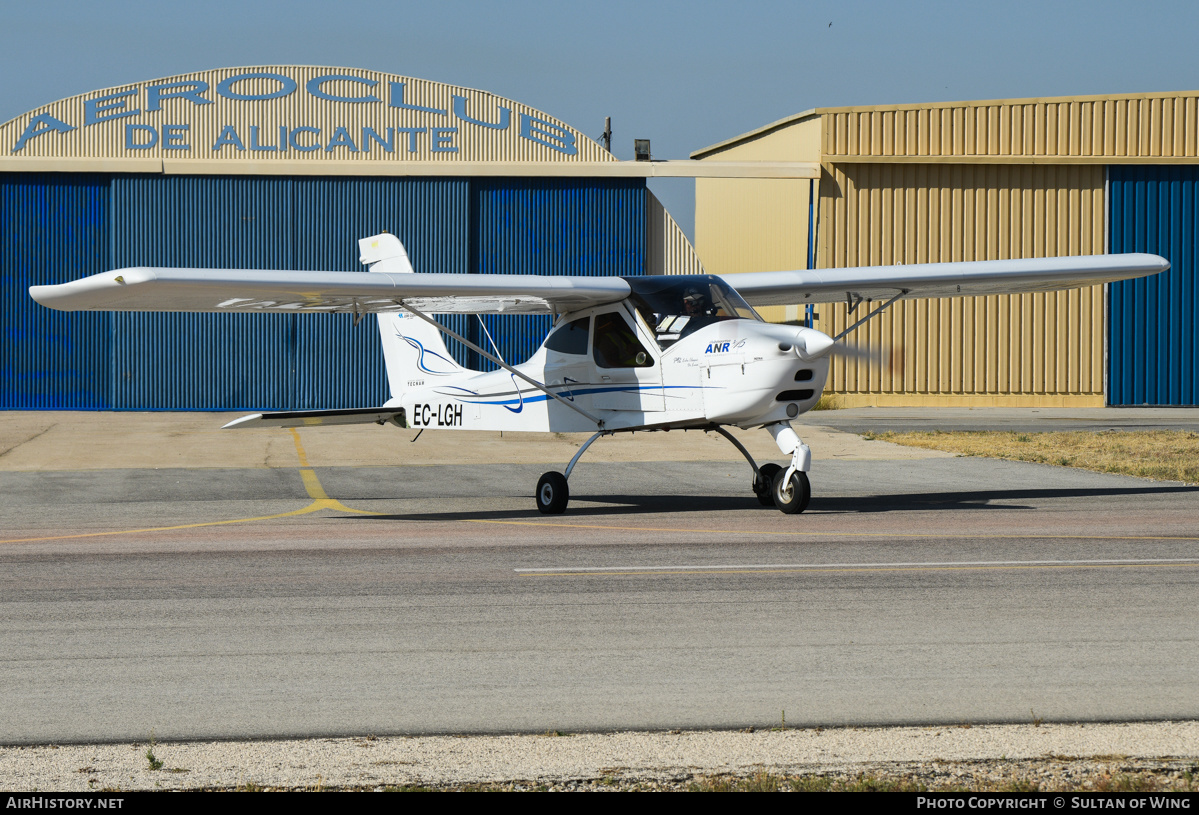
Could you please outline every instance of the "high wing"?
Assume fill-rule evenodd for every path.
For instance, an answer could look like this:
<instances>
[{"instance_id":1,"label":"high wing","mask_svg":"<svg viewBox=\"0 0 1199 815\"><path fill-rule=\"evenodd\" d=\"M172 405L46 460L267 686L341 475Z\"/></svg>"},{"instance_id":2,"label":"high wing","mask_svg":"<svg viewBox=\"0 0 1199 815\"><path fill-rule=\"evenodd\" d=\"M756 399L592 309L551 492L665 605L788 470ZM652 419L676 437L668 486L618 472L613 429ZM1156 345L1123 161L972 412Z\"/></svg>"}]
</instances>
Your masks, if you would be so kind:
<instances>
[{"instance_id":1,"label":"high wing","mask_svg":"<svg viewBox=\"0 0 1199 815\"><path fill-rule=\"evenodd\" d=\"M838 268L799 271L755 272L724 275L722 279L735 288L749 304L756 306L843 301L847 299L880 300L894 298L918 298L1038 292L1072 288L1151 275L1167 270L1171 266L1165 258L1149 254L1120 254L906 265Z\"/></svg>"},{"instance_id":2,"label":"high wing","mask_svg":"<svg viewBox=\"0 0 1199 815\"><path fill-rule=\"evenodd\" d=\"M562 313L624 300L632 290L622 278L610 277L362 272L292 271L136 267L116 270L57 285L30 287L30 294L38 303L57 310L220 312L296 311L353 313L394 312L407 305L428 313ZM752 305L786 305L807 302L832 302L856 298L871 300L1050 291L1145 276L1169 269L1166 259L1151 254L1126 254L729 274L722 277Z\"/></svg>"},{"instance_id":3,"label":"high wing","mask_svg":"<svg viewBox=\"0 0 1199 815\"><path fill-rule=\"evenodd\" d=\"M124 311L233 312L283 311L361 313L398 311L405 304L429 313L562 313L624 300L631 292L627 283L618 277L360 272L294 271L135 267L102 273L62 284L30 287L30 294L38 303L57 310Z\"/></svg>"}]
</instances>

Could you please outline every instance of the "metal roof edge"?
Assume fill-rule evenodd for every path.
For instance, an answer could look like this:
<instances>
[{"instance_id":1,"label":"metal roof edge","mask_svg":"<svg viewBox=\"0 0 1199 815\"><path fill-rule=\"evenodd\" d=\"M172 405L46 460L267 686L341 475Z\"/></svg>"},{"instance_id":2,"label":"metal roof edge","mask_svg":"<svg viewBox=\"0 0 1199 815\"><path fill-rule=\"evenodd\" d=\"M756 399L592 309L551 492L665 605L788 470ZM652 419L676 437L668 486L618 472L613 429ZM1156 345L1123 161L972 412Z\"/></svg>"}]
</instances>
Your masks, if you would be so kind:
<instances>
[{"instance_id":1,"label":"metal roof edge","mask_svg":"<svg viewBox=\"0 0 1199 815\"><path fill-rule=\"evenodd\" d=\"M645 177L651 174L632 166L638 162L571 162L451 161L323 161L283 160L163 159L163 173L170 175L240 175L245 174L315 176L377 176L400 177L405 176L442 177L472 176L491 177Z\"/></svg>"},{"instance_id":2,"label":"metal roof edge","mask_svg":"<svg viewBox=\"0 0 1199 815\"><path fill-rule=\"evenodd\" d=\"M1044 104L1055 103L1158 99L1185 97L1199 98L1199 90L1184 90L1186 91L1077 95L952 101L942 102L850 106L831 107L816 109L820 113L880 112L887 111L974 107L984 106Z\"/></svg>"},{"instance_id":3,"label":"metal roof edge","mask_svg":"<svg viewBox=\"0 0 1199 815\"><path fill-rule=\"evenodd\" d=\"M17 172L53 172L74 173L97 172L155 174L163 173L163 160L156 158L104 157L22 157L0 156L0 173Z\"/></svg>"},{"instance_id":4,"label":"metal roof edge","mask_svg":"<svg viewBox=\"0 0 1199 815\"><path fill-rule=\"evenodd\" d=\"M1190 165L1199 164L1199 156L1147 156L1048 154L896 154L884 155L862 154L835 154L827 153L822 155L822 162L831 165L864 164L910 164L1007 165L1075 165L1079 166L1096 165L1118 166L1127 165Z\"/></svg>"},{"instance_id":5,"label":"metal roof edge","mask_svg":"<svg viewBox=\"0 0 1199 815\"><path fill-rule=\"evenodd\" d=\"M756 178L819 178L819 165L814 162L696 162L688 160L641 162L634 161L588 162L372 161L351 161L118 158L38 157L0 157L0 172L96 172L180 175L249 175L433 177L475 176L480 177L635 178L669 177Z\"/></svg>"},{"instance_id":6,"label":"metal roof edge","mask_svg":"<svg viewBox=\"0 0 1199 815\"><path fill-rule=\"evenodd\" d=\"M247 174L331 176L427 176L649 178L654 177L810 178L819 176L819 165L811 162L716 162L702 163L685 160L662 161L564 162L457 161L451 162L417 161L347 161L325 162L294 160L271 160L163 159L161 172L171 175L226 175Z\"/></svg>"},{"instance_id":7,"label":"metal roof edge","mask_svg":"<svg viewBox=\"0 0 1199 815\"><path fill-rule=\"evenodd\" d=\"M691 160L702 160L705 156L731 147L737 144L763 135L810 117L817 116L829 110L824 108L812 108L784 118L742 134L694 151L690 155Z\"/></svg>"}]
</instances>

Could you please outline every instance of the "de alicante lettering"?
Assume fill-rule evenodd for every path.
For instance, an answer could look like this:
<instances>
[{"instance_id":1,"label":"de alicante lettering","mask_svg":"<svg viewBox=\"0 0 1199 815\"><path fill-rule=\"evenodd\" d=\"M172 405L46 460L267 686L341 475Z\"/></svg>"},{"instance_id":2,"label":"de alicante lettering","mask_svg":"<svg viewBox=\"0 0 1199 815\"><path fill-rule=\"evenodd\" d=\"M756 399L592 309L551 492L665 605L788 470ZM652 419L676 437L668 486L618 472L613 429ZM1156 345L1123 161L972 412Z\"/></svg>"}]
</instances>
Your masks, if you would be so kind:
<instances>
[{"instance_id":1,"label":"de alicante lettering","mask_svg":"<svg viewBox=\"0 0 1199 815\"><path fill-rule=\"evenodd\" d=\"M454 94L448 109L422 105L407 97L406 82L385 82L347 74L325 74L301 84L282 73L246 72L224 79L215 85L196 79L133 87L84 101L82 122L68 122L44 112L33 117L11 150L18 154L31 142L52 133L64 133L108 122L133 119L145 113L162 110L164 100L181 100L197 108L214 104L214 96L238 102L262 102L301 93L329 102L425 113L429 125L402 127L379 125L332 126L324 129L308 125L218 125L215 134L197 134L190 123L146 124L135 121L124 121L124 146L128 150L209 150L218 155L242 152L305 154L320 151L333 154L382 152L401 155L426 150L435 153L455 153L472 132L482 130L505 131L515 129L517 136L567 155L578 154L575 135L563 126L523 112L514 117L510 108L500 105L490 111L470 110L468 97ZM273 90L256 94L244 91L248 80L261 80ZM328 88L333 82L348 83L358 92L352 95L333 93Z\"/></svg>"}]
</instances>

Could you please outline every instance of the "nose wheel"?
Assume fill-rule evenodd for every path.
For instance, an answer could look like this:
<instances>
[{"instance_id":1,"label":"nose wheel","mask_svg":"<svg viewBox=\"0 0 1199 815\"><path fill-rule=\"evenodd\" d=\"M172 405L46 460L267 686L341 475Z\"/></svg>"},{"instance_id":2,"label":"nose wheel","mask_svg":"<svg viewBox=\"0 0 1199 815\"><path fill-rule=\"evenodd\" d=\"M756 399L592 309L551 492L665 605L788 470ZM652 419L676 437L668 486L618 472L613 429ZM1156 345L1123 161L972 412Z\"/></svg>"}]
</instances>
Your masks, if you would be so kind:
<instances>
[{"instance_id":1,"label":"nose wheel","mask_svg":"<svg viewBox=\"0 0 1199 815\"><path fill-rule=\"evenodd\" d=\"M792 473L790 479L786 478L787 471L779 467L773 478L773 485L770 493L774 504L780 511L786 514L795 514L802 513L807 507L811 496L810 483L806 473L798 470Z\"/></svg>"}]
</instances>

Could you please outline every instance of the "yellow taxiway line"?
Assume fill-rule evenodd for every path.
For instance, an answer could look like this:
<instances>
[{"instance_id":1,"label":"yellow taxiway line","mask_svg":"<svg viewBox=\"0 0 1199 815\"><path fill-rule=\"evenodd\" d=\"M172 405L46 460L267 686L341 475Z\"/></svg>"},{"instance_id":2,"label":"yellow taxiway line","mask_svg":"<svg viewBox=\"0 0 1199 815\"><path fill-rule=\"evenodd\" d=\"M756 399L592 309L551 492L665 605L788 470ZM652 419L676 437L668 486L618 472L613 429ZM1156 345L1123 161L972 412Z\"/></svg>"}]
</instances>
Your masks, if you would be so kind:
<instances>
[{"instance_id":1,"label":"yellow taxiway line","mask_svg":"<svg viewBox=\"0 0 1199 815\"><path fill-rule=\"evenodd\" d=\"M382 513L351 508L332 498L327 495L310 465L300 439L297 429L291 428L290 430L301 465L300 475L309 497L315 502L299 514L325 509L349 513L372 515L378 515Z\"/></svg>"},{"instance_id":2,"label":"yellow taxiway line","mask_svg":"<svg viewBox=\"0 0 1199 815\"><path fill-rule=\"evenodd\" d=\"M248 523L304 515L323 510L357 514L378 515L383 513L351 508L328 496L308 460L297 431L294 427L291 432L301 467L299 473L306 492L313 502L305 508L263 516L156 527L63 535L0 540L0 544L7 544L146 533Z\"/></svg>"}]
</instances>

